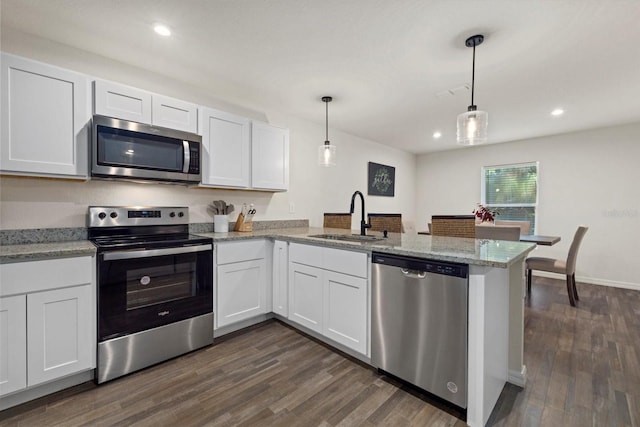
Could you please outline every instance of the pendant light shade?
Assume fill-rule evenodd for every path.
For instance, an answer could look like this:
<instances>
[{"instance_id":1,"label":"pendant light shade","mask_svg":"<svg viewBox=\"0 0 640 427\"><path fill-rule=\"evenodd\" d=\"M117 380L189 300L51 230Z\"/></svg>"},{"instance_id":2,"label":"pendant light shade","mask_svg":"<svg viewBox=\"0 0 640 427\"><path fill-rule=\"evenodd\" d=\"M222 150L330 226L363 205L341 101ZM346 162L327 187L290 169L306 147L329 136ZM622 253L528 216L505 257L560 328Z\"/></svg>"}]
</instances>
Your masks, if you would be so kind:
<instances>
[{"instance_id":1,"label":"pendant light shade","mask_svg":"<svg viewBox=\"0 0 640 427\"><path fill-rule=\"evenodd\" d=\"M466 112L459 114L457 120L457 142L462 145L474 145L483 143L487 141L488 117L488 113L483 111L478 110L474 102L475 68L475 47L481 44L484 39L483 35L476 35L468 38L465 42L465 46L473 48L472 84L471 104Z\"/></svg>"},{"instance_id":2,"label":"pendant light shade","mask_svg":"<svg viewBox=\"0 0 640 427\"><path fill-rule=\"evenodd\" d=\"M323 96L322 100L326 105L326 137L323 145L318 147L318 165L328 167L336 166L336 149L335 145L331 145L328 136L328 103L332 101L332 97L328 96Z\"/></svg>"}]
</instances>

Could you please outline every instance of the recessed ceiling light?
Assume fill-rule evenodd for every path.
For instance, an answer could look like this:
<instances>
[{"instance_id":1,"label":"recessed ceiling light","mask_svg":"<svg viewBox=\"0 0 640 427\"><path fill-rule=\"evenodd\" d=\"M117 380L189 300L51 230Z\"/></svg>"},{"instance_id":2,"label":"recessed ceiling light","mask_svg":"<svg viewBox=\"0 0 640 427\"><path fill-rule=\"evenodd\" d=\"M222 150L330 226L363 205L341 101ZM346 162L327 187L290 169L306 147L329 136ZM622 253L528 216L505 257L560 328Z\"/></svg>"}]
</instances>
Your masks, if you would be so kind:
<instances>
[{"instance_id":1,"label":"recessed ceiling light","mask_svg":"<svg viewBox=\"0 0 640 427\"><path fill-rule=\"evenodd\" d=\"M564 114L564 110L561 108L555 108L551 113L552 116L560 116Z\"/></svg>"},{"instance_id":2,"label":"recessed ceiling light","mask_svg":"<svg viewBox=\"0 0 640 427\"><path fill-rule=\"evenodd\" d=\"M438 139L442 136L441 132L437 131L433 133L433 137L434 139Z\"/></svg>"},{"instance_id":3,"label":"recessed ceiling light","mask_svg":"<svg viewBox=\"0 0 640 427\"><path fill-rule=\"evenodd\" d=\"M172 34L171 33L170 29L166 26L162 24L155 24L154 29L155 32L160 35L165 36L169 36Z\"/></svg>"}]
</instances>

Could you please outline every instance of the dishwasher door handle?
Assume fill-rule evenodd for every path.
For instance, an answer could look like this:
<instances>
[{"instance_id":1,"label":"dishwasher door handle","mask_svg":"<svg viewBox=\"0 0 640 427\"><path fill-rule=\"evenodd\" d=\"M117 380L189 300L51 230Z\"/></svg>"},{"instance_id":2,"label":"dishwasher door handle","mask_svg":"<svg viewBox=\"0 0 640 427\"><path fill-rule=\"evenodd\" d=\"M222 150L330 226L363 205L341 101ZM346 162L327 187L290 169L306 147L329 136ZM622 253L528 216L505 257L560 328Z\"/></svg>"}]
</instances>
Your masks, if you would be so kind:
<instances>
[{"instance_id":1,"label":"dishwasher door handle","mask_svg":"<svg viewBox=\"0 0 640 427\"><path fill-rule=\"evenodd\" d=\"M425 271L410 270L408 269L402 268L400 269L403 275L410 278L424 279L428 273Z\"/></svg>"}]
</instances>

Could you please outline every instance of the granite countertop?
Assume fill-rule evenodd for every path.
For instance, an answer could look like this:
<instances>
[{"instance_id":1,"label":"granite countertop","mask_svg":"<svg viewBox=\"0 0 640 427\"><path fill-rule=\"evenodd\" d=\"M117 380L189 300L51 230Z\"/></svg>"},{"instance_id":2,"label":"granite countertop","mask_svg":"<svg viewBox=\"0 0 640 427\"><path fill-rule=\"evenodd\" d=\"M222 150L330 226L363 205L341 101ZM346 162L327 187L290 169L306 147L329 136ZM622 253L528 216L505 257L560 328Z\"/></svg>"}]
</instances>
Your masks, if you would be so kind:
<instances>
[{"instance_id":1,"label":"granite countertop","mask_svg":"<svg viewBox=\"0 0 640 427\"><path fill-rule=\"evenodd\" d=\"M389 233L389 238L371 242L355 242L309 237L320 234L352 234L352 230L321 228L305 228L274 229L252 232L206 233L197 234L212 238L216 242L233 241L256 238L270 238L284 240L292 242L368 252L376 252L462 263L472 265L506 268L515 263L523 260L537 245L523 242L485 240L462 238L456 238L400 233ZM370 232L367 234L381 236L380 232Z\"/></svg>"},{"instance_id":2,"label":"granite countertop","mask_svg":"<svg viewBox=\"0 0 640 427\"><path fill-rule=\"evenodd\" d=\"M277 239L292 242L367 252L376 252L462 263L472 265L506 268L516 262L523 260L537 245L530 243L442 237L408 234L390 233L387 239L369 242L354 242L319 238L310 236L321 234L352 234L352 230L302 227L295 228L270 229L251 232L209 233L196 233L199 235L212 238L216 242L234 241L261 238ZM96 247L86 240L62 242L0 245L0 264L16 262L90 255L96 255ZM370 235L382 236L377 232L369 232Z\"/></svg>"},{"instance_id":3,"label":"granite countertop","mask_svg":"<svg viewBox=\"0 0 640 427\"><path fill-rule=\"evenodd\" d=\"M87 240L44 243L12 244L0 246L0 264L58 258L63 258L83 256L95 256L97 247Z\"/></svg>"}]
</instances>

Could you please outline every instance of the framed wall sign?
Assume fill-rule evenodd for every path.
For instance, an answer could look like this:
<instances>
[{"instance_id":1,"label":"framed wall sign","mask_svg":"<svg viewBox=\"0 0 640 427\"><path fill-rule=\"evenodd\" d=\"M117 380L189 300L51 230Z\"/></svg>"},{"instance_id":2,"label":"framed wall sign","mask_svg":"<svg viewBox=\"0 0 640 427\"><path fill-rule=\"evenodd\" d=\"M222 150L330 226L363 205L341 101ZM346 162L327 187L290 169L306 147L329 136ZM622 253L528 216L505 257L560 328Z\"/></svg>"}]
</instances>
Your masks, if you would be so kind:
<instances>
[{"instance_id":1,"label":"framed wall sign","mask_svg":"<svg viewBox=\"0 0 640 427\"><path fill-rule=\"evenodd\" d=\"M394 197L395 179L395 167L388 166L371 162L368 162L368 195L385 196Z\"/></svg>"}]
</instances>

